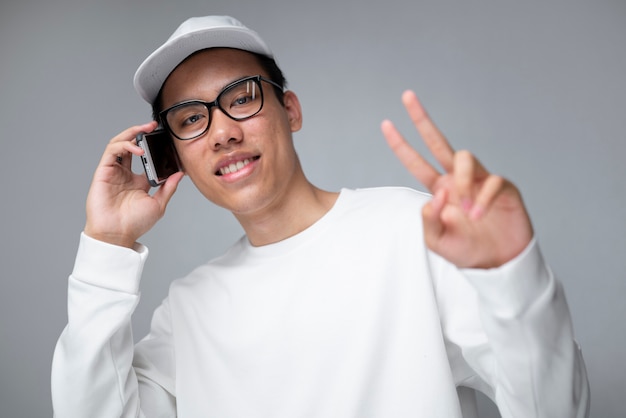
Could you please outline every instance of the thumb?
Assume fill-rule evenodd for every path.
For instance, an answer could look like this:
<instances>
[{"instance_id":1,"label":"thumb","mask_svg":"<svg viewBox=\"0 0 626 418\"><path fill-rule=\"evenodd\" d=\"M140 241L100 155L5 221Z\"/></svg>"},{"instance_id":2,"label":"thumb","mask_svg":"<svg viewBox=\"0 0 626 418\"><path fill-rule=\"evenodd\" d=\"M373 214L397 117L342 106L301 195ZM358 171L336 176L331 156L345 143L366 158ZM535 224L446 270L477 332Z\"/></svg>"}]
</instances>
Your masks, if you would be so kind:
<instances>
[{"instance_id":1,"label":"thumb","mask_svg":"<svg viewBox=\"0 0 626 418\"><path fill-rule=\"evenodd\" d=\"M444 226L441 220L441 215L446 201L447 193L445 189L438 189L430 201L423 206L422 213L424 232L424 236L427 246L432 250L439 238L443 233Z\"/></svg>"},{"instance_id":2,"label":"thumb","mask_svg":"<svg viewBox=\"0 0 626 418\"><path fill-rule=\"evenodd\" d=\"M177 189L178 185L184 176L184 172L180 171L169 176L165 183L162 184L154 195L153 197L158 201L161 208L161 212L164 213L167 206L171 198Z\"/></svg>"}]
</instances>

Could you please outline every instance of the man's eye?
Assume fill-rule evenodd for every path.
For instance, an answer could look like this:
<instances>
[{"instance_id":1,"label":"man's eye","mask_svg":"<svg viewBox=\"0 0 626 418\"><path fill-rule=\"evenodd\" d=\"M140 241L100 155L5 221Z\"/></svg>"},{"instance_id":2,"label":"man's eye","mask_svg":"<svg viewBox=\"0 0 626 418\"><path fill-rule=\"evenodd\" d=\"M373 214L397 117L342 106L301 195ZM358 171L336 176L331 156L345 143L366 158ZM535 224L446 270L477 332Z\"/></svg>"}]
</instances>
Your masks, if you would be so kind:
<instances>
[{"instance_id":1,"label":"man's eye","mask_svg":"<svg viewBox=\"0 0 626 418\"><path fill-rule=\"evenodd\" d=\"M254 100L254 97L249 95L244 95L238 97L233 100L232 105L233 106L240 106L248 104Z\"/></svg>"},{"instance_id":2,"label":"man's eye","mask_svg":"<svg viewBox=\"0 0 626 418\"><path fill-rule=\"evenodd\" d=\"M186 126L192 125L199 122L204 116L205 115L199 114L194 114L187 117L183 120L181 125Z\"/></svg>"}]
</instances>

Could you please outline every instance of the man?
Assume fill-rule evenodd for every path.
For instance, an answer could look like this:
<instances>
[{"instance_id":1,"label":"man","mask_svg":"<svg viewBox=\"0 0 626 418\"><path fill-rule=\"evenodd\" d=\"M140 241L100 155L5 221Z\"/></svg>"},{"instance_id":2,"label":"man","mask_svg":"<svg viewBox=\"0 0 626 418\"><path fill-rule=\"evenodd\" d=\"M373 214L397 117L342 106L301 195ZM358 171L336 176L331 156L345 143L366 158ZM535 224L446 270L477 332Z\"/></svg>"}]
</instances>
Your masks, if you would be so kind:
<instances>
[{"instance_id":1,"label":"man","mask_svg":"<svg viewBox=\"0 0 626 418\"><path fill-rule=\"evenodd\" d=\"M69 285L69 322L58 342L53 363L53 400L56 417L335 417L456 417L476 415L470 388L483 391L495 401L504 417L580 417L588 415L588 386L582 357L575 342L563 291L543 261L520 195L514 184L488 172L470 152L454 152L410 91L402 99L415 125L446 173L440 174L406 143L390 121L381 126L389 145L409 171L432 191L432 197L403 187L327 192L311 184L304 174L293 145L292 134L300 129L303 115L296 94L283 90L284 79L268 48L258 35L230 17L190 18L140 66L134 79L137 90L154 108L155 122L129 128L111 140L95 173L87 201L87 220ZM167 299L155 312L150 333L134 347L129 320L138 301L139 280L147 249L136 242L162 215L184 173L173 174L151 197L145 177L131 172L130 157L144 153L133 140L138 133L155 129L158 122L171 134L185 173L206 198L232 212L246 232L226 253L173 283Z\"/></svg>"}]
</instances>

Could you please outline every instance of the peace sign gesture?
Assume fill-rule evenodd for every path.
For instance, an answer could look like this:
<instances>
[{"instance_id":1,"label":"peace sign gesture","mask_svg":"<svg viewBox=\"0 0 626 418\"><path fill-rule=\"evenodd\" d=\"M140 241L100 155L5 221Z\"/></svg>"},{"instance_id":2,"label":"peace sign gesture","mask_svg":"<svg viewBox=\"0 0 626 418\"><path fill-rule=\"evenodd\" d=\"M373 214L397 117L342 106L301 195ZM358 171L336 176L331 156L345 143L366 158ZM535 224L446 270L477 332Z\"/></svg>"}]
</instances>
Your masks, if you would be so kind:
<instances>
[{"instance_id":1,"label":"peace sign gesture","mask_svg":"<svg viewBox=\"0 0 626 418\"><path fill-rule=\"evenodd\" d=\"M428 247L460 268L494 268L508 262L524 250L533 236L532 226L518 189L509 181L486 170L473 154L467 151L455 151L429 117L413 92L407 91L402 95L402 100L416 128L430 151L443 169L445 173L440 173L412 148L389 120L382 121L381 128L389 146L409 172L433 194L433 199L424 206L422 212L425 240Z\"/></svg>"}]
</instances>

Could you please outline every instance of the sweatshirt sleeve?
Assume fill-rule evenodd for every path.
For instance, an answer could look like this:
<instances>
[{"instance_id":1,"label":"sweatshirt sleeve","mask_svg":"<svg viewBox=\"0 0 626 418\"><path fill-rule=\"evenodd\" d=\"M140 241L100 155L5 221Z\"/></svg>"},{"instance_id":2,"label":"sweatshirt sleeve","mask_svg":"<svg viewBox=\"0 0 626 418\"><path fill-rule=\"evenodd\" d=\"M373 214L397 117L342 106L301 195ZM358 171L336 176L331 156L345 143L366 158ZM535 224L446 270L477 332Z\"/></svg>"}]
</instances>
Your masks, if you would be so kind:
<instances>
[{"instance_id":1,"label":"sweatshirt sleeve","mask_svg":"<svg viewBox=\"0 0 626 418\"><path fill-rule=\"evenodd\" d=\"M537 243L534 239L522 254L499 268L486 270L470 269L458 269L440 260L437 287L444 332L455 379L459 386L468 386L483 391L495 401L503 418L516 417L587 417L589 412L589 387L581 351L575 340L569 311L562 286L544 261Z\"/></svg>"},{"instance_id":2,"label":"sweatshirt sleeve","mask_svg":"<svg viewBox=\"0 0 626 418\"><path fill-rule=\"evenodd\" d=\"M173 402L167 392L149 380L141 384L133 366L134 344L131 326L131 317L139 300L139 284L143 266L148 254L147 248L139 244L132 249L110 245L93 239L82 233L74 267L68 283L68 322L59 339L54 353L51 379L54 416L58 418L111 417L143 417L140 407L139 392L151 398L142 400L149 404L172 406ZM164 416L176 416L166 410Z\"/></svg>"}]
</instances>

